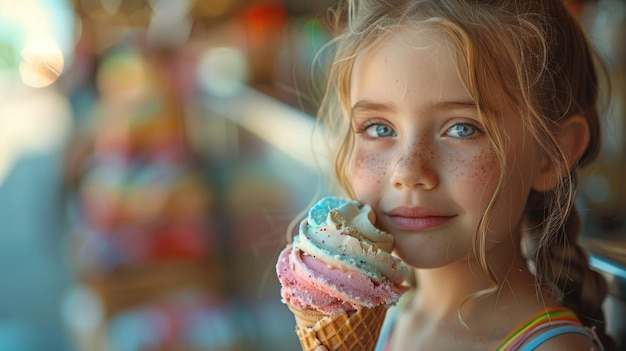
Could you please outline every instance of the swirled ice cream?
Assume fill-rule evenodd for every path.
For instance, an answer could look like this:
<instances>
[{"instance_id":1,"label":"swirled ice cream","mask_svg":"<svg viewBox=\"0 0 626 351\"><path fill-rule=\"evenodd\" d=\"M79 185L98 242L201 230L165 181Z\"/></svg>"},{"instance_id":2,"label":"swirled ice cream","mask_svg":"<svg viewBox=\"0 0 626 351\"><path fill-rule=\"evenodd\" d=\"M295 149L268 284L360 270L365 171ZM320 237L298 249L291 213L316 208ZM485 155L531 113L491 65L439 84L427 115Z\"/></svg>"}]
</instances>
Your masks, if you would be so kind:
<instances>
[{"instance_id":1,"label":"swirled ice cream","mask_svg":"<svg viewBox=\"0 0 626 351\"><path fill-rule=\"evenodd\" d=\"M281 252L276 267L278 277L282 286L281 295L283 301L299 309L316 311L329 315L333 315L345 311L354 311L365 307L372 308L381 305L394 305L408 288L403 284L409 273L408 267L392 254L393 246L393 238L390 234L375 228L375 214L369 205L363 205L356 201L335 197L325 197L319 201L309 210L307 218L301 222L298 234L294 236L293 241Z\"/></svg>"}]
</instances>

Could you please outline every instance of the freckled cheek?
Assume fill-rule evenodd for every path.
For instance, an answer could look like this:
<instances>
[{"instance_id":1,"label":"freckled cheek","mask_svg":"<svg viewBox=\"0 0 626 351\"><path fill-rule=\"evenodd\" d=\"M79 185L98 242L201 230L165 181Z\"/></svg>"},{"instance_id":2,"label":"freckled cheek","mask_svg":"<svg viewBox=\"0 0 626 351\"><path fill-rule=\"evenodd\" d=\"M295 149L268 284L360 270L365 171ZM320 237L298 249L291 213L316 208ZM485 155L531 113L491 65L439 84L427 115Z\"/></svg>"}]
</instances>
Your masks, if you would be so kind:
<instances>
[{"instance_id":1,"label":"freckled cheek","mask_svg":"<svg viewBox=\"0 0 626 351\"><path fill-rule=\"evenodd\" d=\"M350 161L349 174L350 180L355 191L360 196L365 196L364 192L370 192L374 190L380 191L380 186L384 181L388 173L388 169L390 164L389 158L378 154L361 152L355 151Z\"/></svg>"},{"instance_id":2,"label":"freckled cheek","mask_svg":"<svg viewBox=\"0 0 626 351\"><path fill-rule=\"evenodd\" d=\"M474 201L478 201L481 208L486 207L492 196L496 188L499 178L499 162L495 154L487 153L480 153L479 155L462 161L458 161L457 166L448 173L453 175L457 181L457 190L462 194L464 198Z\"/></svg>"}]
</instances>

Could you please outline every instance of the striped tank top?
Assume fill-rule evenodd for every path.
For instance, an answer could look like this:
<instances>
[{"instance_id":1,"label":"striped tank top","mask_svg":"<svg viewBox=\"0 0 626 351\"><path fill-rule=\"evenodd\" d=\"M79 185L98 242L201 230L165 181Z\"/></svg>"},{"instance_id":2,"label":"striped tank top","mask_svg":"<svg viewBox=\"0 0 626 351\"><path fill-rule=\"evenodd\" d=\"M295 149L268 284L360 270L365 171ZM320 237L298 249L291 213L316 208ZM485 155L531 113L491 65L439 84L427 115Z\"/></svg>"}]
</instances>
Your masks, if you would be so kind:
<instances>
[{"instance_id":1,"label":"striped tank top","mask_svg":"<svg viewBox=\"0 0 626 351\"><path fill-rule=\"evenodd\" d=\"M599 351L604 349L592 329L585 328L573 311L561 306L555 306L540 312L526 321L508 335L500 346L494 351L531 351L546 341L552 338L563 334L572 333L582 334L590 338L597 346Z\"/></svg>"}]
</instances>

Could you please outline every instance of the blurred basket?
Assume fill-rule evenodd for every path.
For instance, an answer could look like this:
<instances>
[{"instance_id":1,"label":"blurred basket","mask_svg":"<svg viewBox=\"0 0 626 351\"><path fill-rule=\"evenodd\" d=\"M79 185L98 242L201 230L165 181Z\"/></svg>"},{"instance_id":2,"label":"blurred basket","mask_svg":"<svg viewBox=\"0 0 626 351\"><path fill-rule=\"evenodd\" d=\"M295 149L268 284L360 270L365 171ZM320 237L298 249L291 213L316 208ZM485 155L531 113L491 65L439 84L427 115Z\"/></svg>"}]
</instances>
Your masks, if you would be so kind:
<instances>
[{"instance_id":1,"label":"blurred basket","mask_svg":"<svg viewBox=\"0 0 626 351\"><path fill-rule=\"evenodd\" d=\"M107 273L84 272L80 275L79 280L94 291L101 301L107 318L121 311L154 301L165 295L178 291L187 289L205 291L209 294L218 294L223 291L223 278L219 263L216 259L186 262L182 261L157 262L136 266L121 267Z\"/></svg>"}]
</instances>

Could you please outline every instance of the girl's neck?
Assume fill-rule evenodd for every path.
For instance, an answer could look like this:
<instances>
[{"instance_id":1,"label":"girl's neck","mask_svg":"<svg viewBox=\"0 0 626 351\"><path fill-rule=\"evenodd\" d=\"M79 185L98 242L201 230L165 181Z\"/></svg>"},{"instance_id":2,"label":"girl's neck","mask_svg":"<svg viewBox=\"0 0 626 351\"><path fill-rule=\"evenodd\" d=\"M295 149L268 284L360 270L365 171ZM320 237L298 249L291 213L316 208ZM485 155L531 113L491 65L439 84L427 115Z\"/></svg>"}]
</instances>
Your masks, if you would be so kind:
<instances>
[{"instance_id":1,"label":"girl's neck","mask_svg":"<svg viewBox=\"0 0 626 351\"><path fill-rule=\"evenodd\" d=\"M459 308L467 298L480 291L487 289L491 286L486 278L479 272L474 271L464 262L459 262L454 264L439 268L427 269L418 269L416 273L418 284L418 293L415 297L413 307L420 310L436 319L441 318L452 313L457 313Z\"/></svg>"},{"instance_id":2,"label":"girl's neck","mask_svg":"<svg viewBox=\"0 0 626 351\"><path fill-rule=\"evenodd\" d=\"M545 299L545 295L537 290L533 276L528 270L525 260L519 253L517 255L499 258L500 262L496 262L491 266L496 267L493 273L500 284L496 286L482 270L476 261L463 260L440 268L416 270L418 285L418 292L413 301L413 307L435 319L444 319L452 315L456 316L465 312L471 315L473 310L478 310L482 313L504 309L520 302L535 299L540 302ZM546 303L554 304L554 300Z\"/></svg>"},{"instance_id":3,"label":"girl's neck","mask_svg":"<svg viewBox=\"0 0 626 351\"><path fill-rule=\"evenodd\" d=\"M417 270L417 289L405 312L404 322L406 330L422 330L420 335L399 337L399 346L426 340L458 340L473 345L481 345L482 349L493 349L514 329L544 307L555 304L556 300L551 294L537 289L532 275L528 270L524 259L520 256L512 260L509 256L507 265L499 265L501 271L493 272L501 283L499 288L495 288L493 284L476 264L469 264L465 260L441 268Z\"/></svg>"}]
</instances>

